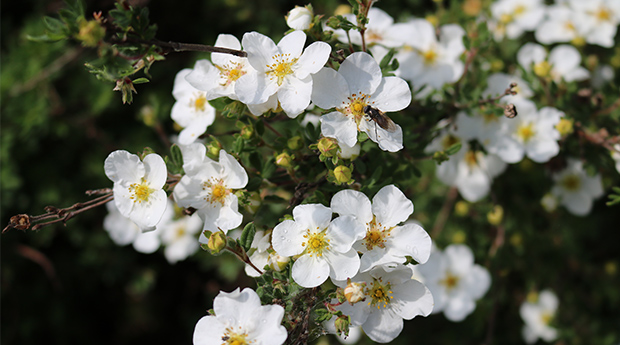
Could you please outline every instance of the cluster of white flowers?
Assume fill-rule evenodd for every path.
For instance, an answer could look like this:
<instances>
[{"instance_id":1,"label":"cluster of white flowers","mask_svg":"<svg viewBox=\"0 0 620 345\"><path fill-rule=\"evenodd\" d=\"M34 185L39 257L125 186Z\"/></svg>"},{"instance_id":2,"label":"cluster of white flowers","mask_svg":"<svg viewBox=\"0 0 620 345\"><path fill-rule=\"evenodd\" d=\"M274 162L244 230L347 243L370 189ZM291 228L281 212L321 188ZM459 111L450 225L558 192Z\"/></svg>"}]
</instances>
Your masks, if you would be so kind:
<instances>
[{"instance_id":1,"label":"cluster of white flowers","mask_svg":"<svg viewBox=\"0 0 620 345\"><path fill-rule=\"evenodd\" d=\"M556 295L551 290L544 290L539 293L541 294L531 293L528 296L528 300L523 303L520 308L520 314L525 324L522 331L523 339L529 344L534 344L539 338L549 343L558 338L558 332L554 327L550 326L556 314L559 305L559 301Z\"/></svg>"}]
</instances>

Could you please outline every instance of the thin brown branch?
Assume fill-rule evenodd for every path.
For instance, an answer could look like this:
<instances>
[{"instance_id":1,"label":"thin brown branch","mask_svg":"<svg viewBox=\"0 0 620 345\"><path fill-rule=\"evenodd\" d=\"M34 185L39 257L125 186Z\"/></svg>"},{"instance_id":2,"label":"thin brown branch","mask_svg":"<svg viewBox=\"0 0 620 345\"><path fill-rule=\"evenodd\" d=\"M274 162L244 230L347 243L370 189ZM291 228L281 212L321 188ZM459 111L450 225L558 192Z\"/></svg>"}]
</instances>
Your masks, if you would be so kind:
<instances>
[{"instance_id":1,"label":"thin brown branch","mask_svg":"<svg viewBox=\"0 0 620 345\"><path fill-rule=\"evenodd\" d=\"M445 225L453 207L455 201L458 195L457 187L451 187L449 191L446 196L444 203L436 219L433 227L431 233L431 237L435 239L437 238L445 226Z\"/></svg>"}]
</instances>

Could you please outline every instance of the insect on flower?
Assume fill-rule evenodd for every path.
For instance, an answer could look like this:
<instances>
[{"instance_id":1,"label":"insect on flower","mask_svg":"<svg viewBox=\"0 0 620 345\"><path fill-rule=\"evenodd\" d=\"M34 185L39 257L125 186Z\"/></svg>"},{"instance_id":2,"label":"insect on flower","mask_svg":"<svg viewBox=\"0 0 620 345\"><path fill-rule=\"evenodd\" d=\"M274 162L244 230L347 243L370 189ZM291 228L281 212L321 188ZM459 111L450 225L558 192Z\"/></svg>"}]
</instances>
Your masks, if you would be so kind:
<instances>
[{"instance_id":1,"label":"insect on flower","mask_svg":"<svg viewBox=\"0 0 620 345\"><path fill-rule=\"evenodd\" d=\"M390 133L394 133L397 129L396 125L384 112L376 108L369 105L366 105L363 110L366 115L371 120L375 122L375 126L377 125ZM376 131L376 126L375 128L375 134L378 139Z\"/></svg>"}]
</instances>

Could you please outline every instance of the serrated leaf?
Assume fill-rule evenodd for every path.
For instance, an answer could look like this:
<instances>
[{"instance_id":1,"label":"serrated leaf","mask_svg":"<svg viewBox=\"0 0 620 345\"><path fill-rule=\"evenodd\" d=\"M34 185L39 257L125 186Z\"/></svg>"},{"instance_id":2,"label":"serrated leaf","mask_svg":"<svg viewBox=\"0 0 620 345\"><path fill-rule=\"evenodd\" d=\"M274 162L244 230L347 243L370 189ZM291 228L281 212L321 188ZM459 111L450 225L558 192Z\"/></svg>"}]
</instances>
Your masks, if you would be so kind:
<instances>
[{"instance_id":1,"label":"serrated leaf","mask_svg":"<svg viewBox=\"0 0 620 345\"><path fill-rule=\"evenodd\" d=\"M251 246L252 243L256 233L256 228L254 222L250 222L245 226L239 239L240 244L244 248L246 252L250 250Z\"/></svg>"}]
</instances>

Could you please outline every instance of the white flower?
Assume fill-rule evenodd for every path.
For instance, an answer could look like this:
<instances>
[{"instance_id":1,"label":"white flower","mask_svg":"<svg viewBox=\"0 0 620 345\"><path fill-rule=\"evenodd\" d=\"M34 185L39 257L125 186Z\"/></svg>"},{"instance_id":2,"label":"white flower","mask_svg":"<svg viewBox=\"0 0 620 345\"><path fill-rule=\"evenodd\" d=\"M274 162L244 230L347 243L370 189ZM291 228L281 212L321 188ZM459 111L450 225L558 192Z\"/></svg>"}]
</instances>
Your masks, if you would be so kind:
<instances>
[{"instance_id":1,"label":"white flower","mask_svg":"<svg viewBox=\"0 0 620 345\"><path fill-rule=\"evenodd\" d=\"M577 17L577 21L583 21L585 27L587 27L587 32L585 39L587 43L599 45L603 47L610 48L614 46L614 38L617 32L617 27L620 22L620 1L616 0L590 0L586 1L580 0L568 0L568 3L576 13Z\"/></svg>"},{"instance_id":2,"label":"white flower","mask_svg":"<svg viewBox=\"0 0 620 345\"><path fill-rule=\"evenodd\" d=\"M437 167L436 172L437 177L445 184L457 187L461 195L468 201L475 202L483 198L489 193L491 184L494 178L505 170L507 164L494 154L485 154L482 152L471 149L468 143L462 141L466 138L458 135L458 133L452 130L444 130L441 134L432 141L424 151L430 153L445 150L458 142L462 142L462 146L458 153L451 156L448 161L442 163Z\"/></svg>"},{"instance_id":3,"label":"white flower","mask_svg":"<svg viewBox=\"0 0 620 345\"><path fill-rule=\"evenodd\" d=\"M166 182L167 176L167 170L163 159L158 154L148 154L142 162L138 156L123 150L118 150L111 153L104 162L105 175L114 182L114 203L122 215L129 218L139 226L142 231L149 231L154 230L166 209L167 203L167 193L162 189Z\"/></svg>"},{"instance_id":4,"label":"white flower","mask_svg":"<svg viewBox=\"0 0 620 345\"><path fill-rule=\"evenodd\" d=\"M581 60L581 56L577 49L569 45L558 45L551 50L548 56L545 48L538 44L534 43L527 43L521 47L517 54L517 60L522 67L527 71L533 70L536 75L543 78L549 77L557 83L563 80L567 82L584 80L590 77L590 73L585 68L580 66Z\"/></svg>"},{"instance_id":5,"label":"white flower","mask_svg":"<svg viewBox=\"0 0 620 345\"><path fill-rule=\"evenodd\" d=\"M291 274L296 283L307 288L319 286L330 276L333 280L344 280L355 275L359 271L360 260L356 250L352 247L353 243L364 235L364 229L363 225L350 216L342 216L331 221L332 209L319 204L297 205L293 210L293 220L286 220L278 224L274 229L272 235L272 244L275 251L282 256L299 256L293 265Z\"/></svg>"},{"instance_id":6,"label":"white flower","mask_svg":"<svg viewBox=\"0 0 620 345\"><path fill-rule=\"evenodd\" d=\"M159 227L173 217L173 205L171 201L168 201L168 205L160 222L154 231L144 232L132 221L128 218L120 214L114 202L112 201L105 204L108 212L104 219L103 226L112 240L119 246L124 246L131 243L136 251L146 254L154 253L159 248L161 243Z\"/></svg>"},{"instance_id":7,"label":"white flower","mask_svg":"<svg viewBox=\"0 0 620 345\"><path fill-rule=\"evenodd\" d=\"M592 74L591 83L594 88L603 88L607 84L614 79L615 75L614 69L611 65L603 64L605 65L600 65L596 67Z\"/></svg>"},{"instance_id":8,"label":"white flower","mask_svg":"<svg viewBox=\"0 0 620 345\"><path fill-rule=\"evenodd\" d=\"M334 138L352 148L357 142L358 131L364 131L371 140L378 143L380 148L394 153L402 148L402 129L396 123L393 130L384 129L373 120L364 111L367 106L373 107L383 112L399 111L407 107L411 101L411 93L408 85L403 79L396 77L383 77L379 65L368 53L358 52L348 56L337 71L327 67L322 69L314 75L314 87L312 93L312 100L315 105L324 109L336 108L336 111L321 116L321 131L324 136Z\"/></svg>"},{"instance_id":9,"label":"white flower","mask_svg":"<svg viewBox=\"0 0 620 345\"><path fill-rule=\"evenodd\" d=\"M560 42L578 42L583 39L588 30L588 26L587 22L579 18L578 13L564 3L549 6L546 10L546 18L537 28L535 34L536 40L545 44L550 44Z\"/></svg>"},{"instance_id":10,"label":"white flower","mask_svg":"<svg viewBox=\"0 0 620 345\"><path fill-rule=\"evenodd\" d=\"M490 9L494 20L489 22L491 30L494 32L495 39L499 40L506 36L511 39L517 38L525 31L534 31L544 17L544 5L542 0L500 0L491 4Z\"/></svg>"},{"instance_id":11,"label":"white flower","mask_svg":"<svg viewBox=\"0 0 620 345\"><path fill-rule=\"evenodd\" d=\"M185 216L181 218L161 225L161 236L163 244L165 245L164 254L168 262L172 264L185 259L196 252L199 248L198 240L196 235L199 233L202 228L202 222L200 218L196 213L191 216Z\"/></svg>"},{"instance_id":12,"label":"white flower","mask_svg":"<svg viewBox=\"0 0 620 345\"><path fill-rule=\"evenodd\" d=\"M594 176L589 176L583 168L583 163L576 159L568 159L567 166L565 169L553 175L553 179L555 184L551 191L560 200L560 204L564 206L573 214L580 216L584 216L588 214L592 208L593 200L603 195L604 191L602 185L601 177L598 173Z\"/></svg>"},{"instance_id":13,"label":"white flower","mask_svg":"<svg viewBox=\"0 0 620 345\"><path fill-rule=\"evenodd\" d=\"M424 19L415 19L405 24L412 26L413 35L406 35L405 48L396 56L400 64L398 72L399 76L410 81L416 91L425 85L435 89L441 89L444 84L456 82L462 75L464 68L464 63L459 59L465 50L462 39L466 32L456 24L445 25L440 28L438 40L433 24Z\"/></svg>"},{"instance_id":14,"label":"white flower","mask_svg":"<svg viewBox=\"0 0 620 345\"><path fill-rule=\"evenodd\" d=\"M503 93L509 87L511 83L515 83L518 85L512 89L518 93L515 95L506 95L499 99L504 103L512 103L514 99L531 98L534 94L527 83L521 78L517 76L500 73L494 73L487 78L487 87L483 92L482 97L495 97Z\"/></svg>"},{"instance_id":15,"label":"white flower","mask_svg":"<svg viewBox=\"0 0 620 345\"><path fill-rule=\"evenodd\" d=\"M476 301L484 295L490 287L491 279L489 272L483 267L474 263L474 258L471 249L465 245L457 244L447 246L443 252L439 250L433 251L427 263L417 266L433 296L435 304L433 314L442 311L448 320L456 322L464 320L475 309Z\"/></svg>"},{"instance_id":16,"label":"white flower","mask_svg":"<svg viewBox=\"0 0 620 345\"><path fill-rule=\"evenodd\" d=\"M332 48L326 42L314 42L303 51L306 36L303 31L296 30L283 38L277 45L268 37L256 32L245 33L242 40L243 47L248 52L248 61L255 69L240 77L235 86L235 91L240 101L246 104L261 104L267 102L272 95L276 95L281 107L288 116L293 118L300 114L309 105L312 88L312 75L320 70L328 60Z\"/></svg>"},{"instance_id":17,"label":"white flower","mask_svg":"<svg viewBox=\"0 0 620 345\"><path fill-rule=\"evenodd\" d=\"M232 344L245 344L278 345L283 344L287 337L287 330L281 325L285 310L280 305L268 305L262 306L258 295L249 287L240 292L238 288L230 293L220 292L215 298L213 304L215 315L206 315L198 321L194 330L193 339L193 345Z\"/></svg>"},{"instance_id":18,"label":"white flower","mask_svg":"<svg viewBox=\"0 0 620 345\"><path fill-rule=\"evenodd\" d=\"M520 308L520 314L525 324L523 328L522 334L526 343L531 344L535 343L539 338L547 342L551 342L558 338L557 330L549 325L556 313L559 302L557 297L551 290L544 290L537 296L538 298L536 302L525 301Z\"/></svg>"},{"instance_id":19,"label":"white flower","mask_svg":"<svg viewBox=\"0 0 620 345\"><path fill-rule=\"evenodd\" d=\"M379 190L373 199L372 205L366 194L352 190L344 190L335 194L331 201L332 211L342 216L347 215L352 216L365 225L365 237L354 244L354 248L362 254L360 272L364 272L381 265L391 266L406 263L406 256L410 256L419 263L426 262L430 254L431 244L430 237L423 228L413 222L398 226L402 222L406 221L413 212L413 204L395 185L388 185Z\"/></svg>"},{"instance_id":20,"label":"white flower","mask_svg":"<svg viewBox=\"0 0 620 345\"><path fill-rule=\"evenodd\" d=\"M238 79L253 69L246 58L236 56L231 54L215 53L211 53L211 62L204 60L197 61L193 70L185 78L193 87L204 92L205 100L210 100L221 97L228 97L237 101L238 97L235 93L235 84ZM219 34L215 43L215 47L223 47L237 50L241 50L241 44L237 38L228 34Z\"/></svg>"},{"instance_id":21,"label":"white flower","mask_svg":"<svg viewBox=\"0 0 620 345\"><path fill-rule=\"evenodd\" d=\"M203 230L216 231L221 230L225 232L240 225L243 217L238 211L238 200L233 190L245 187L248 181L248 175L240 164L229 154L222 149L219 154L219 162L214 161L206 156L206 148L203 144L196 143L182 148L184 162L183 167L186 173L175 187L173 193L174 199L180 207L193 207L204 222Z\"/></svg>"},{"instance_id":22,"label":"white flower","mask_svg":"<svg viewBox=\"0 0 620 345\"><path fill-rule=\"evenodd\" d=\"M367 272L360 273L351 279L352 282L365 284L364 290L365 300L354 304L344 303L336 308L351 317L351 326L361 326L364 332L375 342L384 343L390 342L400 334L403 328L403 319L409 320L419 315L426 316L430 314L433 309L433 297L427 287L418 281L411 278L411 269L401 265L388 272L379 266ZM347 285L347 281L334 283L343 288Z\"/></svg>"},{"instance_id":23,"label":"white flower","mask_svg":"<svg viewBox=\"0 0 620 345\"><path fill-rule=\"evenodd\" d=\"M304 6L305 7L297 6L289 11L286 17L286 22L289 27L295 30L306 30L311 28L311 25L314 15L311 9L308 5Z\"/></svg>"},{"instance_id":24,"label":"white flower","mask_svg":"<svg viewBox=\"0 0 620 345\"><path fill-rule=\"evenodd\" d=\"M493 132L487 131L483 136L481 141L489 152L495 154L507 163L516 163L522 160L524 155L538 163L544 163L559 153L559 144L560 134L555 127L565 114L554 107L544 107L537 111L534 102L524 99L520 100L513 100L518 112L518 116L511 118L502 117L498 119L500 128Z\"/></svg>"},{"instance_id":25,"label":"white flower","mask_svg":"<svg viewBox=\"0 0 620 345\"><path fill-rule=\"evenodd\" d=\"M171 117L177 124L184 128L179 135L179 144L188 145L193 142L206 131L207 127L213 123L215 118L215 110L208 102L207 95L203 92L190 85L186 78L192 71L191 69L183 69L176 75L173 90L173 95L176 101L172 108ZM197 69L200 62L197 62Z\"/></svg>"}]
</instances>

